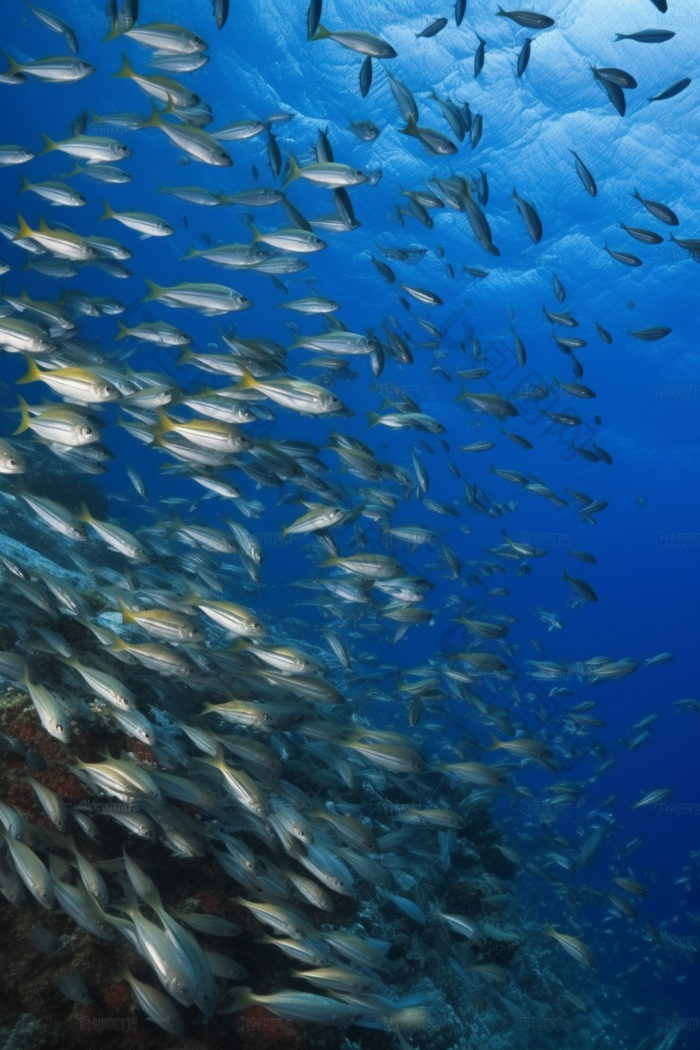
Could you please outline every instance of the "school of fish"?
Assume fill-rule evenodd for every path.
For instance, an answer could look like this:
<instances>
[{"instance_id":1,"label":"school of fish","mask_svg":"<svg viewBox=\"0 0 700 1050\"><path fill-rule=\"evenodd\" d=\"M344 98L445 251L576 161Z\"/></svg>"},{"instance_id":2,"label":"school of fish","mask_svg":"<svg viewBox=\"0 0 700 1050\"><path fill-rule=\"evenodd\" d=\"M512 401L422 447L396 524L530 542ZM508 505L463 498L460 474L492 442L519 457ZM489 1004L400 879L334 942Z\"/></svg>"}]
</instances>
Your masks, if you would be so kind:
<instances>
[{"instance_id":1,"label":"school of fish","mask_svg":"<svg viewBox=\"0 0 700 1050\"><path fill-rule=\"evenodd\" d=\"M550 373L537 372L511 309L508 380L500 383L483 331L448 339L447 318L466 288L474 297L502 256L489 223L488 118L433 89L428 68L434 37L459 32L473 82L488 64L493 48L469 23L511 29L512 76L524 91L543 35L558 30L557 16L463 0L410 33L428 57L408 84L389 31L337 27L336 9L317 0L293 16L305 38L304 70L318 49L337 45L357 56L352 91L369 106L381 85L390 93L345 126L359 142L380 146L388 121L434 174L399 187L388 170L347 164L322 121L311 149L291 107L246 117L231 99L203 97L210 33L225 50L227 35L255 31L226 0L201 0L198 29L152 19L177 15L179 5L127 0L94 11L104 40L87 51L80 33L52 9L16 0L32 21L37 57L16 55L9 38L0 91L16 107L31 82L46 92L45 127L26 126L26 144L0 144L3 187L0 344L5 403L0 441L0 644L2 784L13 788L0 803L0 889L6 906L41 925L47 910L109 960L107 988L128 988L127 1009L176 1038L234 1031L240 1015L329 1028L329 1046L348 1026L411 1046L466 1046L465 1029L487 1042L495 1016L529 1046L528 1019L575 1020L576 1046L627 1047L624 1028L597 1044L603 1010L626 1010L642 955L661 978L682 979L666 933L638 912L650 892L629 859L642 840L628 840L600 786L605 773L652 739L658 715L648 711L614 744L600 740L609 693L588 688L657 670L673 653L600 656L576 648L576 619L606 604L592 540L615 493L615 454L597 439L596 379L585 362L588 341L663 340L672 334L671 309L652 326L629 329L598 315L553 273L538 290ZM637 91L658 111L696 84L684 69L672 85L658 82L649 56L676 35L661 25L667 0L648 0L651 29L621 10L616 44L632 72L595 64L575 72L601 88L598 104L633 122ZM631 174L621 238L597 246L623 268L653 267L653 252L668 236L689 266L700 250L660 191ZM512 189L509 222L524 254L547 240L552 191L543 186L536 202ZM585 140L570 142L572 193L604 196L605 167L587 156ZM162 217L128 165L157 140L161 196L183 212ZM79 967L54 977L66 1000L92 1013L105 988ZM341 234L351 309L324 293L324 254ZM520 528L526 507L544 508L552 532L571 529L581 547L552 548ZM552 487L537 465L538 445L554 440L568 453L570 485ZM370 315L351 289L355 274L392 297L398 314ZM541 559L559 562L561 605L546 611L536 596ZM110 111L97 115L80 86L98 70L110 74ZM508 637L522 618L507 611L514 596L529 601L533 654ZM653 764L633 809L666 804L673 786L654 783ZM174 244L167 276L142 263L152 237ZM67 131L51 115L52 100L66 89L76 94L75 121ZM469 262L447 256L436 231L450 219ZM613 954L622 991L601 993L596 968ZM374 229L364 213L369 195L383 195L390 228ZM606 894L583 881L602 854L611 871ZM292 343L270 338L272 287ZM52 967L53 935L34 924L31 944ZM431 498L431 478L447 467L450 500ZM436 256L445 270L436 288L419 273ZM250 140L262 142L267 171L250 164ZM97 231L81 217L87 204L103 204ZM595 762L589 776L565 778L584 757ZM200 895L173 892L190 870ZM266 563L282 554L284 574L270 581ZM643 1044L671 1050L679 1032ZM698 716L699 703L686 698L675 708ZM394 646L395 660L381 660L375 647ZM509 267L538 265L511 252ZM46 175L60 155L67 172ZM78 290L83 278L101 294Z\"/></svg>"}]
</instances>

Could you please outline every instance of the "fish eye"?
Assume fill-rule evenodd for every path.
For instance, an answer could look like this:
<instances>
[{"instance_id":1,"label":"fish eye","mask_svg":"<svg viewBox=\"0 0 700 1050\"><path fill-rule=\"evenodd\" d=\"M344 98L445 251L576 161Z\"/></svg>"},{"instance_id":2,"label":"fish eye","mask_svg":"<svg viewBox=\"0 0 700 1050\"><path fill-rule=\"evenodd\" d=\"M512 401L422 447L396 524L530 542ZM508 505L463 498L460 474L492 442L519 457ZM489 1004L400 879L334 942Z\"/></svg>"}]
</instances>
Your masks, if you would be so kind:
<instances>
[{"instance_id":1,"label":"fish eye","mask_svg":"<svg viewBox=\"0 0 700 1050\"><path fill-rule=\"evenodd\" d=\"M93 432L93 428L87 426L83 428L83 431L85 435L91 435Z\"/></svg>"},{"instance_id":2,"label":"fish eye","mask_svg":"<svg viewBox=\"0 0 700 1050\"><path fill-rule=\"evenodd\" d=\"M17 460L13 458L10 458L8 462L11 467L17 466Z\"/></svg>"},{"instance_id":3,"label":"fish eye","mask_svg":"<svg viewBox=\"0 0 700 1050\"><path fill-rule=\"evenodd\" d=\"M62 725L58 724L55 726L56 730L62 733L64 730Z\"/></svg>"}]
</instances>

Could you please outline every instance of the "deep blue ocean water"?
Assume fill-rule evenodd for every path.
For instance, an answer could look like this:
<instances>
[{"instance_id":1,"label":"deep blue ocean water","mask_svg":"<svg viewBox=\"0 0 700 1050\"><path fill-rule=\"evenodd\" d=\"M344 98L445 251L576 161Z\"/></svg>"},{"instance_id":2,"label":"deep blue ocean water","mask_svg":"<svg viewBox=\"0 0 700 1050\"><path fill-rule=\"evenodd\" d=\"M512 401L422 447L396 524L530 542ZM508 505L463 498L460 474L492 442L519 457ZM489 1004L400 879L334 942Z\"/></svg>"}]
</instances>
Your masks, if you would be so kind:
<instances>
[{"instance_id":1,"label":"deep blue ocean water","mask_svg":"<svg viewBox=\"0 0 700 1050\"><path fill-rule=\"evenodd\" d=\"M574 662L597 656L647 658L670 651L674 660L595 687L569 677L574 699L551 707L544 728L521 701L516 713L532 728L556 739L564 707L593 698L605 727L593 733L618 764L587 789L586 801L561 830L571 837L591 826L585 815L614 793L614 828L596 863L576 879L604 892L613 862L612 848L639 836L643 844L615 872L630 866L651 891L638 910L655 925L692 944L689 956L666 954L663 980L640 926L582 904L578 916L595 929L600 982L649 1012L630 1018L630 1047L653 1035L656 1018L697 1017L700 818L698 780L699 715L673 709L674 701L698 696L697 656L700 523L698 516L698 263L666 236L698 237L697 79L677 98L648 104L647 97L698 69L700 19L691 0L671 0L664 16L647 0L631 0L619 11L603 0L547 0L556 28L535 34L495 16L492 2L471 0L461 28L451 22L434 40L414 36L444 9L413 2L324 4L323 24L380 32L399 53L387 66L413 89L425 125L450 132L429 92L470 104L484 119L484 136L473 153L467 140L454 157L429 157L416 140L400 134L401 121L379 61L366 99L357 88L361 58L329 41L307 42L304 4L250 2L217 33L208 1L141 2L141 22L172 19L207 39L212 60L195 74L173 75L210 103L215 117L209 131L232 121L290 109L295 119L274 129L283 155L309 162L318 130L326 128L338 161L384 172L379 183L349 190L361 228L334 236L303 273L282 278L292 298L316 291L342 304L338 315L352 331L378 333L390 314L413 341L413 365L390 361L375 379L364 356L349 360L353 378L338 378L335 389L356 415L327 422L275 409L275 424L254 424L250 432L326 445L332 428L367 441L381 458L410 469L409 451L423 438L435 452L417 451L430 475L430 498L459 504L461 519L432 514L413 498L400 505L391 524L428 524L456 551L467 575L507 533L548 551L524 577L492 575L485 584L511 589L488 608L518 617L510 632L519 693L547 694L549 683L531 683L524 660L539 658L531 638L546 646L546 658ZM190 332L196 350L225 349L216 329L235 321L237 334L291 344L290 317L302 332L317 330L317 322L276 308L285 297L261 273L223 271L202 260L179 262L191 243L248 241L243 208L199 208L155 192L159 185L198 185L226 193L254 186L251 164L260 170L260 185L281 186L268 169L265 135L229 145L233 168L178 163L182 155L160 132L109 128L109 112L148 112L148 99L133 82L114 78L123 48L137 72L147 71L147 51L128 39L104 44L105 16L97 6L54 0L51 5L73 27L96 74L77 84L2 86L2 141L40 151L40 131L57 140L69 137L69 123L87 109L105 118L94 131L127 142L134 154L121 165L135 177L127 186L109 186L82 177L70 181L89 199L86 208L52 208L33 194L16 195L22 174L32 182L61 178L73 161L57 151L0 171L2 222L13 224L18 210L34 229L40 217L116 238L133 249L132 279L121 281L88 267L64 286L119 299L128 308L119 321L161 318ZM607 448L615 464L589 463L571 451L571 433L551 429L533 411L502 424L528 437L535 449L526 452L499 435L499 422L454 402L462 385L455 371L483 365L492 369L488 381L465 384L510 395L521 385L571 380L569 363L554 344L543 308L572 311L589 345L577 352L596 401L562 398L556 406L585 415L582 445ZM312 594L290 586L315 571L309 544L298 538L282 545L279 532L299 508L278 503L279 489L244 490L266 505L262 518L240 521L263 536L265 559L255 606L270 622L297 616L300 643L323 622L319 609L293 603ZM394 625L350 644L404 670L464 647L465 635L453 625L452 593L479 601L480 589L445 579L433 549L390 548L403 566L437 583L426 603L435 616L393 645ZM475 241L464 212L433 210L434 229L395 216L401 188L419 189L430 176L475 175L487 170L491 196L486 210L500 257L487 256ZM166 496L199 496L194 482L159 470L165 460L116 426L109 406L104 440L116 457L96 483L108 493L131 493L126 463L140 470L153 503ZM253 301L254 309L218 320L141 301L145 277L165 286L184 280L229 283ZM18 0L7 0L0 15L4 47L20 62L68 51ZM367 412L379 411L394 383L445 426L449 454L429 435L367 427ZM591 525L582 524L574 502L561 509L489 473L491 465L531 473L562 496L571 488L610 503ZM25 254L3 240L0 255L12 268L2 278L5 293L53 301L65 283L22 269ZM153 211L176 227L174 236L141 241L134 232L99 219L104 199L115 209ZM627 68L640 84L627 94L628 113L621 119L590 74L590 64ZM164 372L190 390L211 377L174 364L177 352L140 346L129 367ZM463 504L463 485L446 466L447 459L498 502L517 501L517 509L499 518L476 514ZM398 284L385 284L371 263L379 245L428 247L419 263L393 263ZM329 192L298 180L289 187L289 199L309 218L330 210ZM136 343L114 343L116 317L80 318L82 335L109 353ZM537 207L545 232L534 245L509 195L514 187ZM2 354L2 408L12 411L22 359ZM385 703L361 707L377 723L408 733L405 697L398 712ZM571 609L563 569L592 583L599 601ZM399 281L433 290L445 301L441 308L399 303ZM685 814L631 806L645 791L673 787L670 803L687 807ZM632 753L618 743L636 721L658 713L650 741ZM657 27L676 31L664 44L613 43L613 34ZM657 221L632 198L633 189L674 209L680 224L672 229ZM414 321L425 316L443 331L442 359L416 345L428 337ZM663 245L641 246L618 227L620 221L663 233ZM151 523L135 505L111 501L114 518L132 528ZM597 180L598 196L591 199L576 175L571 149L577 151ZM372 120L382 131L374 143L361 142L346 128L350 120ZM585 754L557 779L586 780L600 760ZM530 66L519 81L513 67L526 35L534 36ZM511 831L529 815L504 801L494 808ZM673 329L662 341L645 343L628 332L658 324ZM463 706L454 699L444 739L459 742ZM604 245L641 256L644 266L629 269L606 255ZM286 225L280 208L254 210L261 229ZM528 347L527 365L520 370L512 354L511 323ZM485 67L477 79L471 73L477 33L487 40ZM566 628L548 633L534 614L538 608L559 614ZM457 446L484 439L498 441L491 452L467 456ZM219 524L220 504L204 501L195 513L209 525ZM376 524L359 518L371 549L384 549ZM577 547L594 552L598 564L588 567L566 556ZM552 775L535 769L520 780L538 791ZM552 922L542 899L532 899L533 921ZM336 534L342 552L354 549L352 525ZM554 271L568 292L560 307L551 292ZM289 373L316 377L294 366L310 353L289 352ZM323 454L335 481L346 482L333 453ZM470 360L471 335L478 336L486 361ZM0 435L10 437L16 415L0 416ZM463 273L463 263L490 271L483 281ZM608 346L595 333L596 320L614 337ZM39 401L38 385L22 389L31 404ZM698 1032L684 1032L685 1046L698 1046ZM630 977L615 977L638 962L642 970Z\"/></svg>"}]
</instances>

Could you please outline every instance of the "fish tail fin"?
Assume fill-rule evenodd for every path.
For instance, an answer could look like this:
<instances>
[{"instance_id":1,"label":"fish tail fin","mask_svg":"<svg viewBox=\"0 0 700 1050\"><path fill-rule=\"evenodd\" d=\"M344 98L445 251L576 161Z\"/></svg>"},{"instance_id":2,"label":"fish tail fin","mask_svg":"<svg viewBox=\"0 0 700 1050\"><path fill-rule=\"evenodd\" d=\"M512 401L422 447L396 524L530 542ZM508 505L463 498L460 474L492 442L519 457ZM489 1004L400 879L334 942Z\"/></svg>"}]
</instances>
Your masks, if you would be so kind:
<instances>
[{"instance_id":1,"label":"fish tail fin","mask_svg":"<svg viewBox=\"0 0 700 1050\"><path fill-rule=\"evenodd\" d=\"M130 27L124 18L117 17L111 20L111 27L101 42L109 42L117 39L125 33Z\"/></svg>"},{"instance_id":2,"label":"fish tail fin","mask_svg":"<svg viewBox=\"0 0 700 1050\"><path fill-rule=\"evenodd\" d=\"M406 128L400 129L400 133L414 137L417 137L417 126L416 121L412 114L409 113L407 119L407 124Z\"/></svg>"},{"instance_id":3,"label":"fish tail fin","mask_svg":"<svg viewBox=\"0 0 700 1050\"><path fill-rule=\"evenodd\" d=\"M613 42L617 42L621 40L626 39L626 35L622 34L616 33Z\"/></svg>"},{"instance_id":4,"label":"fish tail fin","mask_svg":"<svg viewBox=\"0 0 700 1050\"><path fill-rule=\"evenodd\" d=\"M318 564L320 568L332 567L336 564L338 559L335 557L331 557Z\"/></svg>"},{"instance_id":5,"label":"fish tail fin","mask_svg":"<svg viewBox=\"0 0 700 1050\"><path fill-rule=\"evenodd\" d=\"M56 142L44 133L40 133L40 137L44 140L44 146L37 156L41 156L49 152L56 150L57 146Z\"/></svg>"},{"instance_id":6,"label":"fish tail fin","mask_svg":"<svg viewBox=\"0 0 700 1050\"><path fill-rule=\"evenodd\" d=\"M243 366L241 368L242 378L236 385L236 389L242 390L249 389L257 388L257 382L253 375Z\"/></svg>"},{"instance_id":7,"label":"fish tail fin","mask_svg":"<svg viewBox=\"0 0 700 1050\"><path fill-rule=\"evenodd\" d=\"M21 65L10 55L3 50L3 54L8 64L8 68L4 71L4 75L11 76L22 71Z\"/></svg>"},{"instance_id":8,"label":"fish tail fin","mask_svg":"<svg viewBox=\"0 0 700 1050\"><path fill-rule=\"evenodd\" d=\"M27 373L17 380L17 384L23 385L41 379L41 373L32 357L25 355L25 359L27 364Z\"/></svg>"},{"instance_id":9,"label":"fish tail fin","mask_svg":"<svg viewBox=\"0 0 700 1050\"><path fill-rule=\"evenodd\" d=\"M503 8L499 5L498 6L497 16L506 17L506 13Z\"/></svg>"},{"instance_id":10,"label":"fish tail fin","mask_svg":"<svg viewBox=\"0 0 700 1050\"><path fill-rule=\"evenodd\" d=\"M260 241L262 236L260 231L257 227L252 219L249 220L248 225L253 237L253 243L256 243Z\"/></svg>"},{"instance_id":11,"label":"fish tail fin","mask_svg":"<svg viewBox=\"0 0 700 1050\"><path fill-rule=\"evenodd\" d=\"M195 355L189 346L183 346L183 347L175 363L177 367L181 367L189 363L194 359Z\"/></svg>"},{"instance_id":12,"label":"fish tail fin","mask_svg":"<svg viewBox=\"0 0 700 1050\"><path fill-rule=\"evenodd\" d=\"M88 523L92 522L92 516L87 506L84 502L81 502L81 506L79 514L77 515L78 519L83 522Z\"/></svg>"},{"instance_id":13,"label":"fish tail fin","mask_svg":"<svg viewBox=\"0 0 700 1050\"><path fill-rule=\"evenodd\" d=\"M492 746L484 749L490 751L497 750L502 748L502 742L492 734L490 734L492 742Z\"/></svg>"},{"instance_id":14,"label":"fish tail fin","mask_svg":"<svg viewBox=\"0 0 700 1050\"><path fill-rule=\"evenodd\" d=\"M135 622L136 618L132 612L122 601L118 599L118 603L120 611L122 615L124 623L131 623Z\"/></svg>"},{"instance_id":15,"label":"fish tail fin","mask_svg":"<svg viewBox=\"0 0 700 1050\"><path fill-rule=\"evenodd\" d=\"M141 128L152 127L162 127L163 123L160 112L158 111L153 102L151 102L151 112L149 118L144 121L141 125ZM160 186L158 192L162 192Z\"/></svg>"},{"instance_id":16,"label":"fish tail fin","mask_svg":"<svg viewBox=\"0 0 700 1050\"><path fill-rule=\"evenodd\" d=\"M17 234L13 236L12 240L15 241L27 237L31 237L33 232L22 216L18 212L17 216L18 228Z\"/></svg>"},{"instance_id":17,"label":"fish tail fin","mask_svg":"<svg viewBox=\"0 0 700 1050\"><path fill-rule=\"evenodd\" d=\"M18 399L18 407L21 413L21 420L19 425L13 433L13 436L18 435L29 429L31 421L26 401L20 396Z\"/></svg>"},{"instance_id":18,"label":"fish tail fin","mask_svg":"<svg viewBox=\"0 0 700 1050\"><path fill-rule=\"evenodd\" d=\"M158 422L156 426L153 430L154 435L158 437L167 432L169 432L175 429L176 425L165 413L161 408L156 408L156 413Z\"/></svg>"},{"instance_id":19,"label":"fish tail fin","mask_svg":"<svg viewBox=\"0 0 700 1050\"><path fill-rule=\"evenodd\" d=\"M20 189L16 192L21 193L31 190L31 186L26 176L22 175L21 178L21 182Z\"/></svg>"},{"instance_id":20,"label":"fish tail fin","mask_svg":"<svg viewBox=\"0 0 700 1050\"><path fill-rule=\"evenodd\" d=\"M125 326L121 321L118 321L118 333L115 337L115 341L118 341L130 335L130 329Z\"/></svg>"},{"instance_id":21,"label":"fish tail fin","mask_svg":"<svg viewBox=\"0 0 700 1050\"><path fill-rule=\"evenodd\" d=\"M114 217L115 213L108 202L104 201L103 204L104 208L104 212L99 218L100 222Z\"/></svg>"},{"instance_id":22,"label":"fish tail fin","mask_svg":"<svg viewBox=\"0 0 700 1050\"><path fill-rule=\"evenodd\" d=\"M300 176L301 169L296 158L293 154L290 153L288 163L289 169L282 186L284 190L289 184Z\"/></svg>"},{"instance_id":23,"label":"fish tail fin","mask_svg":"<svg viewBox=\"0 0 700 1050\"><path fill-rule=\"evenodd\" d=\"M311 37L312 41L320 40L329 38L331 34L329 30L323 25L319 22L317 29L312 38Z\"/></svg>"},{"instance_id":24,"label":"fish tail fin","mask_svg":"<svg viewBox=\"0 0 700 1050\"><path fill-rule=\"evenodd\" d=\"M380 417L379 413L370 412L366 414L369 421L369 426L370 428L375 426L379 423Z\"/></svg>"},{"instance_id":25,"label":"fish tail fin","mask_svg":"<svg viewBox=\"0 0 700 1050\"><path fill-rule=\"evenodd\" d=\"M162 293L164 291L163 287L147 279L144 279L148 289L148 294L142 298L141 302L148 302L157 299Z\"/></svg>"},{"instance_id":26,"label":"fish tail fin","mask_svg":"<svg viewBox=\"0 0 700 1050\"><path fill-rule=\"evenodd\" d=\"M640 200L642 199L636 187L635 188L632 194L632 195L635 199Z\"/></svg>"},{"instance_id":27,"label":"fish tail fin","mask_svg":"<svg viewBox=\"0 0 700 1050\"><path fill-rule=\"evenodd\" d=\"M122 65L119 71L112 75L116 77L129 78L133 78L135 74L131 66L128 58L124 52L122 52Z\"/></svg>"},{"instance_id":28,"label":"fish tail fin","mask_svg":"<svg viewBox=\"0 0 700 1050\"><path fill-rule=\"evenodd\" d=\"M194 244L191 244L188 249L187 253L181 257L180 256L180 261L184 261L199 257L202 253L198 250Z\"/></svg>"}]
</instances>

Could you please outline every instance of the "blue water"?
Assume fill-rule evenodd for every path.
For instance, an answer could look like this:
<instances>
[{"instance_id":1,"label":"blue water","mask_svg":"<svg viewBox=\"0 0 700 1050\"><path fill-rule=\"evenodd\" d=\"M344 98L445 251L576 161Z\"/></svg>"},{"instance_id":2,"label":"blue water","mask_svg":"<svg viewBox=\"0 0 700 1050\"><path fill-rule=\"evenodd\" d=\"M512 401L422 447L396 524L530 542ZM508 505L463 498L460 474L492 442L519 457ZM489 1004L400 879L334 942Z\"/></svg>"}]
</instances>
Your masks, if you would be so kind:
<instances>
[{"instance_id":1,"label":"blue water","mask_svg":"<svg viewBox=\"0 0 700 1050\"><path fill-rule=\"evenodd\" d=\"M615 795L613 828L594 865L571 879L606 894L610 875L631 869L650 891L635 921L610 917L604 903L582 898L574 915L598 961L598 973L581 979L604 990L599 1009L646 1006L646 1014L629 1015L629 1047L662 1037L656 1019L693 1018L698 1014L698 715L672 707L680 699L698 697L697 642L700 529L698 514L698 264L666 236L698 237L697 79L677 98L648 104L646 98L697 70L700 24L693 0L672 0L665 16L647 0L632 0L618 12L604 0L547 0L555 29L535 33L495 17L491 2L473 0L459 30L452 21L434 40L414 36L441 12L414 2L325 4L324 25L379 31L399 52L387 67L411 87L420 107L420 124L450 132L429 92L470 104L484 119L483 139L472 153L467 139L455 157L432 157L406 135L379 61L367 99L358 93L359 56L329 41L307 42L305 12L300 2L248 3L217 33L208 2L142 2L141 21L173 19L209 41L211 61L195 74L172 74L212 105L215 129L234 120L293 110L294 120L274 128L283 157L308 162L319 129L327 130L337 159L364 170L383 169L381 182L349 190L361 228L338 236L318 231L329 243L303 273L282 277L292 299L317 292L342 304L338 315L353 332L381 331L390 314L410 339L415 361L408 367L390 359L376 380L365 357L348 359L353 378L336 377L334 391L355 411L352 419L308 419L274 407L275 423L255 423L246 433L327 446L331 429L366 440L380 459L411 469L409 450L425 439L435 454L417 451L430 476L430 498L459 506L461 518L437 516L411 497L399 505L391 524L425 524L455 551L463 565L461 581L446 579L435 548L390 548L405 568L436 583L426 602L435 617L392 645L395 624L383 619L384 633L349 639L358 678L375 669L359 653L404 670L466 647L451 594L518 618L510 632L518 693L545 697L552 683L531 681L525 661L540 658L530 639L541 641L547 659L637 658L641 666L627 678L594 687L568 676L574 697L547 705L550 720L543 726L523 698L513 712L522 725L556 743L567 707L592 699L605 726L591 732L618 764L586 789L585 802L553 827L579 845L598 817L586 818L608 795ZM320 330L318 320L276 309L284 297L265 275L179 260L191 244L249 241L243 207L199 208L155 192L159 185L196 185L227 193L254 186L251 164L261 172L258 185L279 186L267 166L265 135L226 146L235 162L231 169L180 163L181 153L157 130L128 132L108 126L109 112L148 112L148 99L132 81L114 78L123 48L137 72L147 72L148 51L127 39L104 44L105 16L96 6L52 0L52 6L73 28L96 74L77 84L2 86L2 141L40 151L40 131L59 141L79 113L92 110L107 120L88 130L127 142L134 154L121 165L135 176L130 185L108 186L82 177L70 181L89 199L86 208L51 208L32 193L16 196L21 174L33 182L62 178L73 161L57 151L0 171L2 221L11 225L18 210L34 229L40 217L115 238L133 249L130 280L116 280L91 267L65 282L22 270L25 254L3 240L0 255L12 268L2 279L6 293L54 301L64 287L123 301L125 325L156 317L187 330L197 351L224 352L218 327L291 345L290 318L305 332ZM573 331L548 325L541 307L571 311L589 345L576 352L596 401L562 397L555 408L579 412L586 423L577 433L551 429L529 402L518 401L522 416L502 424L533 442L529 452L500 437L498 421L454 402L462 386L456 370L487 366L491 376L466 387L512 395L519 387L573 378L551 335ZM298 517L299 506L278 501L295 490L262 488L238 475L243 494L266 505L260 519L236 518L264 538L260 588L243 599L273 624L295 616L300 644L324 622L320 609L293 604L314 594L290 585L316 572L309 540L280 541L280 528ZM402 229L394 213L401 189L419 189L431 175L476 174L487 170L491 197L486 210L500 258L483 253L464 215L449 208L431 211L432 231L408 216ZM134 495L124 467L134 465L146 481L151 505L168 496L199 497L196 483L160 470L166 459L115 426L114 406L106 407L105 443L116 456L105 476L89 479L107 492ZM188 280L230 284L253 301L254 309L218 320L141 301L145 277L165 286ZM163 372L189 390L226 381L176 364L177 352L114 340L116 317L80 318L81 335L109 354L139 345L128 367ZM487 587L509 587L509 597L481 600L482 588L463 584L502 539L500 530L548 551L526 576L480 576ZM4 45L20 62L67 51L61 38L49 32L18 0L6 0L1 14ZM449 454L430 435L368 427L366 413L380 410L394 383L444 425ZM491 465L531 474L564 497L571 488L610 503L591 525L582 524L575 500L562 509L488 472ZM144 240L113 222L99 222L104 199L115 209L154 212L175 226L174 236ZM527 874L518 907L532 910L532 924L570 923L563 903ZM537 793L554 780L586 781L601 761L582 736L578 760L558 775L530 768L517 776ZM590 73L590 65L623 67L638 78L620 119ZM368 704L357 680L350 690L363 715L406 734L409 700ZM443 723L442 740L460 743L463 727L489 740L456 698L423 716ZM385 284L371 263L379 245L429 248L417 263L387 262L397 273L396 285ZM329 192L298 180L289 187L289 199L309 218L331 210ZM527 855L517 836L533 826L522 800L494 806L514 848ZM464 506L463 479L516 510L493 519ZM537 207L545 233L534 245L509 195L514 187ZM3 409L13 410L22 358L5 353L0 361ZM653 946L643 934L643 918L692 945L687 956ZM687 815L631 806L644 792L672 787L670 803L690 807ZM663 27L677 34L664 44L612 43L614 33ZM599 600L571 609L563 569L592 583ZM619 742L637 720L658 713L650 741L631 753ZM401 306L400 281L439 293L443 307ZM632 198L633 189L674 209L680 226L665 227ZM137 505L111 500L111 514L132 529L152 523ZM444 332L440 359L416 344L430 338L414 321L425 316ZM323 451L330 478L361 499L362 482L340 473L337 455ZM591 199L576 175L570 150L577 151L597 180L598 196ZM640 245L617 226L620 221L660 232L663 245ZM571 450L572 442L607 449L615 464L588 463ZM346 127L351 120L373 120L382 131L373 143L360 142ZM229 509L213 499L197 505L197 518L216 527ZM531 64L520 81L515 76L516 57L526 35L533 37ZM659 324L673 329L661 342L639 341L628 332ZM369 550L388 550L375 523L359 517ZM287 224L279 207L254 211L263 230ZM608 257L603 246L638 254L644 265L633 270ZM519 369L512 350L511 323L528 347L527 365ZM477 33L488 40L484 70L471 75ZM316 379L318 371L296 367L312 353L292 350L288 372ZM342 554L360 549L350 525L335 533ZM492 452L460 454L458 446L479 440L498 441ZM536 609L561 615L566 628L548 633ZM583 565L565 554L580 547L595 554L597 565ZM638 835L643 844L626 860L613 852ZM444 758L440 745L418 725L422 746ZM0 436L10 436L18 417L2 412ZM551 291L555 272L568 293L560 306ZM471 335L478 336L486 361L470 360ZM672 662L644 668L644 658L673 652ZM513 696L484 689L486 699L509 706ZM483 281L463 273L462 264L489 270ZM33 405L45 391L38 385L22 390ZM697 1032L683 1031L680 1045L699 1046ZM599 340L595 321L612 333L612 346ZM57 561L68 545L54 537ZM375 684L390 693L394 675Z\"/></svg>"}]
</instances>

